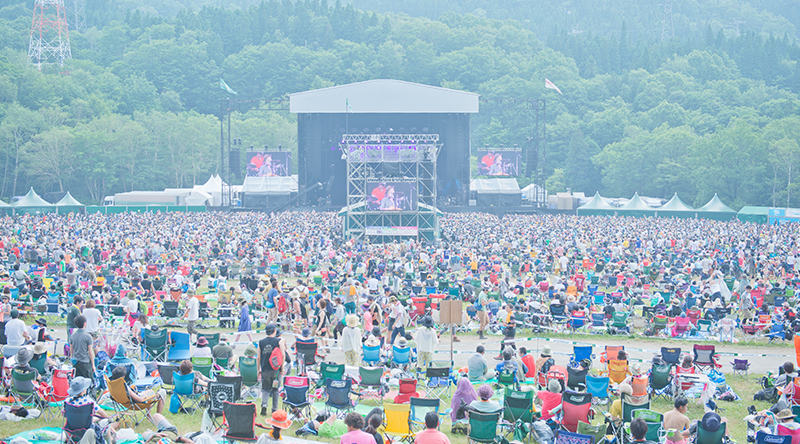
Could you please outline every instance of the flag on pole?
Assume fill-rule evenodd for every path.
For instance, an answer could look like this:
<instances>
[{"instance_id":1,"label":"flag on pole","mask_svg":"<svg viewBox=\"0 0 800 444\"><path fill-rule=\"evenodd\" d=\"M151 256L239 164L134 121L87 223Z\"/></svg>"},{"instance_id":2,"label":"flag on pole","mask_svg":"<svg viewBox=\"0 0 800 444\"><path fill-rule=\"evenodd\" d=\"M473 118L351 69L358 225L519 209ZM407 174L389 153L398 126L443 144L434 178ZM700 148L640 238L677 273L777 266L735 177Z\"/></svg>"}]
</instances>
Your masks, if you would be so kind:
<instances>
[{"instance_id":1,"label":"flag on pole","mask_svg":"<svg viewBox=\"0 0 800 444\"><path fill-rule=\"evenodd\" d=\"M346 109L350 112L352 112L353 111L349 103L349 99L346 99Z\"/></svg>"},{"instance_id":2,"label":"flag on pole","mask_svg":"<svg viewBox=\"0 0 800 444\"><path fill-rule=\"evenodd\" d=\"M546 78L545 79L545 88L552 89L556 91L561 95L563 95L559 88Z\"/></svg>"},{"instance_id":3,"label":"flag on pole","mask_svg":"<svg viewBox=\"0 0 800 444\"><path fill-rule=\"evenodd\" d=\"M221 77L220 79L220 89L225 90L225 91L234 95L237 95L237 93L230 88L224 81Z\"/></svg>"}]
</instances>

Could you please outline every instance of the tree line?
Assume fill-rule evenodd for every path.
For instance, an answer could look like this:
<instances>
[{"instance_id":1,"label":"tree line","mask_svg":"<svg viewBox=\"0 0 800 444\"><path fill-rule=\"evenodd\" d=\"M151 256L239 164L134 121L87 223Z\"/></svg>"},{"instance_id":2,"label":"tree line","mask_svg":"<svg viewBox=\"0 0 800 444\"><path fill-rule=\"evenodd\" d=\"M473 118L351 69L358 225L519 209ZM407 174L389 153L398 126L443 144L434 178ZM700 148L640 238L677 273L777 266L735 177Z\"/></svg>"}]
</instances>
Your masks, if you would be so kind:
<instances>
[{"instance_id":1,"label":"tree line","mask_svg":"<svg viewBox=\"0 0 800 444\"><path fill-rule=\"evenodd\" d=\"M740 34L710 22L695 32L663 41L640 30L643 20L653 20L650 10L631 10L614 33L551 27L544 41L536 36L527 18L488 18L484 14L446 11L433 18L361 10L339 2L273 0L227 8L209 6L160 16L155 9L128 10L107 0L87 1L87 30L70 33L73 57L64 67L50 66L40 72L26 62L31 11L26 2L14 2L0 7L0 166L4 171L0 197L24 194L29 185L43 191L68 189L76 196L95 203L113 192L191 186L205 181L219 166L219 99L226 97L218 85L221 77L243 98L273 99L295 92L377 78L391 78L481 93L484 98L546 98L547 150L543 173L550 192L571 190L627 197L634 193L667 198L677 191L687 203L704 204L715 192L730 205L800 205L794 179L800 133L800 49L793 36L792 20L767 9ZM288 113L246 113L234 115L231 134L246 146L281 146L296 151L296 120ZM531 116L517 111L486 110L472 118L472 145L476 149L486 144L527 147ZM564 96L543 88L545 76L559 86ZM700 22L704 11L684 12L690 23Z\"/></svg>"}]
</instances>

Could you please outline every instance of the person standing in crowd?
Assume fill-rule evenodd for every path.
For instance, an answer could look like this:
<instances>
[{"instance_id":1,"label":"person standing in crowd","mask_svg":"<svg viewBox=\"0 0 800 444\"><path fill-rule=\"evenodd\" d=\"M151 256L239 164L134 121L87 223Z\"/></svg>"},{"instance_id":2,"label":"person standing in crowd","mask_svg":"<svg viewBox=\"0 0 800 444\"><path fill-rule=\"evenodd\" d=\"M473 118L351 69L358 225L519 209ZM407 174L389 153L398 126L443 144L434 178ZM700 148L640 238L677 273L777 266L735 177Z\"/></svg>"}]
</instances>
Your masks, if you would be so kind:
<instances>
[{"instance_id":1,"label":"person standing in crowd","mask_svg":"<svg viewBox=\"0 0 800 444\"><path fill-rule=\"evenodd\" d=\"M352 366L359 366L361 359L361 331L359 327L359 318L354 314L346 315L346 325L342 333L342 348L344 352L346 364Z\"/></svg>"},{"instance_id":2,"label":"person standing in crowd","mask_svg":"<svg viewBox=\"0 0 800 444\"><path fill-rule=\"evenodd\" d=\"M85 331L86 319L83 315L78 315L74 321L76 329L69 339L71 357L75 362L74 366L75 370L75 376L82 376L91 380L94 380L95 362L95 351L93 345L93 339L89 333Z\"/></svg>"},{"instance_id":3,"label":"person standing in crowd","mask_svg":"<svg viewBox=\"0 0 800 444\"><path fill-rule=\"evenodd\" d=\"M267 416L268 401L272 400L272 409L270 414L278 409L280 376L281 376L283 364L283 358L286 354L287 347L284 339L277 336L277 327L273 324L268 324L265 328L266 337L259 341L257 365L262 384L261 399L261 416ZM279 348L279 352L272 353Z\"/></svg>"},{"instance_id":4,"label":"person standing in crowd","mask_svg":"<svg viewBox=\"0 0 800 444\"><path fill-rule=\"evenodd\" d=\"M19 319L19 311L16 309L11 309L10 314L11 320L6 323L5 327L6 343L11 346L23 346L26 342L31 341L31 337L24 322Z\"/></svg>"},{"instance_id":5,"label":"person standing in crowd","mask_svg":"<svg viewBox=\"0 0 800 444\"><path fill-rule=\"evenodd\" d=\"M418 357L418 367L425 371L433 360L433 356L435 348L439 341L438 333L434 329L434 323L431 316L425 316L422 320L422 325L417 331L414 339L417 345Z\"/></svg>"},{"instance_id":6,"label":"person standing in crowd","mask_svg":"<svg viewBox=\"0 0 800 444\"><path fill-rule=\"evenodd\" d=\"M192 334L199 334L196 329L196 323L199 318L199 301L195 295L191 294L188 298L186 309L183 316L187 321L187 331L190 336L190 342Z\"/></svg>"}]
</instances>

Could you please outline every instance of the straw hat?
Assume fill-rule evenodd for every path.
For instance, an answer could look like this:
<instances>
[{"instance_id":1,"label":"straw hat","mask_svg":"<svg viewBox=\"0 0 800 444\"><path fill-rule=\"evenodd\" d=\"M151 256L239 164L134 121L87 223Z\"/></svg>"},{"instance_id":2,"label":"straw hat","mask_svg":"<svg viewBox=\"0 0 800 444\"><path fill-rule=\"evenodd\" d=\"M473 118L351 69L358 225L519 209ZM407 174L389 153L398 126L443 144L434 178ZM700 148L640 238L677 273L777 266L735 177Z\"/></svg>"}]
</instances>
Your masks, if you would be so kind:
<instances>
[{"instance_id":1,"label":"straw hat","mask_svg":"<svg viewBox=\"0 0 800 444\"><path fill-rule=\"evenodd\" d=\"M707 301L702 308L707 309L713 308L713 303L712 305L711 301Z\"/></svg>"},{"instance_id":2,"label":"straw hat","mask_svg":"<svg viewBox=\"0 0 800 444\"><path fill-rule=\"evenodd\" d=\"M42 354L46 352L47 350L46 344L42 342L38 342L34 345L33 349L33 353L36 354Z\"/></svg>"},{"instance_id":3,"label":"straw hat","mask_svg":"<svg viewBox=\"0 0 800 444\"><path fill-rule=\"evenodd\" d=\"M277 410L271 414L273 415L264 421L264 422L280 429L287 429L291 427L292 421L288 419L288 413L284 410Z\"/></svg>"},{"instance_id":4,"label":"straw hat","mask_svg":"<svg viewBox=\"0 0 800 444\"><path fill-rule=\"evenodd\" d=\"M626 383L622 383L621 385L620 383L619 390L620 394L625 394L632 395L633 390L631 385Z\"/></svg>"},{"instance_id":5,"label":"straw hat","mask_svg":"<svg viewBox=\"0 0 800 444\"><path fill-rule=\"evenodd\" d=\"M795 416L790 409L782 409L776 416L776 418L781 420L795 418L796 414Z\"/></svg>"},{"instance_id":6,"label":"straw hat","mask_svg":"<svg viewBox=\"0 0 800 444\"><path fill-rule=\"evenodd\" d=\"M351 314L346 316L345 321L346 321L346 325L351 328L354 328L358 327L359 323L359 317L354 314Z\"/></svg>"}]
</instances>

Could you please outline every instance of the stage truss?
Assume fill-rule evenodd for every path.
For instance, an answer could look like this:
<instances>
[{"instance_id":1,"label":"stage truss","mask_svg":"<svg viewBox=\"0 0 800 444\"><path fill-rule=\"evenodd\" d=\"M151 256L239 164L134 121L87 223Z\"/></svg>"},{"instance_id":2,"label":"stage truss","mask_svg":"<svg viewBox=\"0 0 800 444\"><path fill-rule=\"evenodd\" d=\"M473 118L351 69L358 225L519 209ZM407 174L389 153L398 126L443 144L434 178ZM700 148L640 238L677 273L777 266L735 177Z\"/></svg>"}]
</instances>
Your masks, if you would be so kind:
<instances>
[{"instance_id":1,"label":"stage truss","mask_svg":"<svg viewBox=\"0 0 800 444\"><path fill-rule=\"evenodd\" d=\"M345 209L343 225L345 238L366 240L372 242L385 242L413 237L419 240L432 241L438 238L437 194L436 175L437 160L441 146L438 134L344 134L340 146L343 157L346 161L347 181L347 205ZM409 208L383 211L374 209L375 202L370 201L371 193L369 184L388 183L410 184L416 194L410 197ZM417 231L412 234L414 226Z\"/></svg>"}]
</instances>

